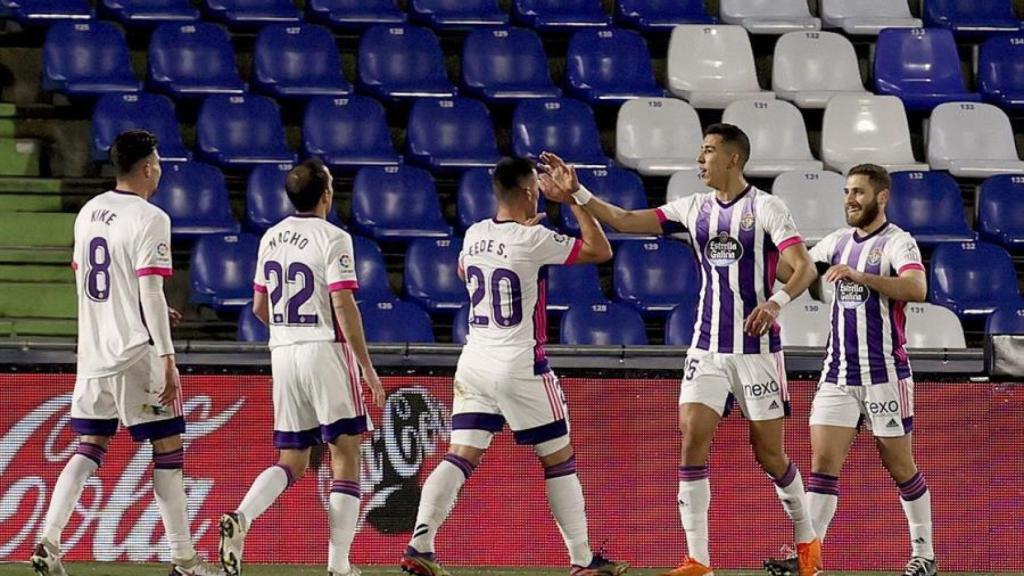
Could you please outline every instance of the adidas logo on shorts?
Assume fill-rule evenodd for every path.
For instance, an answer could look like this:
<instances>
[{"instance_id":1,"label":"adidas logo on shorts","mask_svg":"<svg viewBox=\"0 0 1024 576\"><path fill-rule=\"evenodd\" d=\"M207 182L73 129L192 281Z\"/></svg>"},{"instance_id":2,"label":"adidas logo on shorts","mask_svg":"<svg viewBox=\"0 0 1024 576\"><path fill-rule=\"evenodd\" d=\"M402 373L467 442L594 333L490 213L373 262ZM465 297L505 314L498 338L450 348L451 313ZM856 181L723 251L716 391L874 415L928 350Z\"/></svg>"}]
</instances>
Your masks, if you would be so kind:
<instances>
[{"instance_id":1,"label":"adidas logo on shorts","mask_svg":"<svg viewBox=\"0 0 1024 576\"><path fill-rule=\"evenodd\" d=\"M890 419L887 425L888 428L898 428L899 424L894 420L896 419Z\"/></svg>"},{"instance_id":2,"label":"adidas logo on shorts","mask_svg":"<svg viewBox=\"0 0 1024 576\"><path fill-rule=\"evenodd\" d=\"M777 401L775 400L773 400L770 405L769 408L770 410L774 410L779 408L779 405Z\"/></svg>"}]
</instances>

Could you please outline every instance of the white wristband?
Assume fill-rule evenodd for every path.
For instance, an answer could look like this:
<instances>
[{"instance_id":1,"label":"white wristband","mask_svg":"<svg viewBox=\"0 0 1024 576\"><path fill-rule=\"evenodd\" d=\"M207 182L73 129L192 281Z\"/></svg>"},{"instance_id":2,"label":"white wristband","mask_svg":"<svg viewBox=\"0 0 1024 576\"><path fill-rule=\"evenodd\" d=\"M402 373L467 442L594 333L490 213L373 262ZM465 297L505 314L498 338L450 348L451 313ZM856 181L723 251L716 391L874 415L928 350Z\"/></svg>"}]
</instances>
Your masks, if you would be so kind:
<instances>
[{"instance_id":1,"label":"white wristband","mask_svg":"<svg viewBox=\"0 0 1024 576\"><path fill-rule=\"evenodd\" d=\"M792 299L790 295L784 290L780 290L780 291L773 294L769 300L776 303L780 308L784 308Z\"/></svg>"},{"instance_id":2,"label":"white wristband","mask_svg":"<svg viewBox=\"0 0 1024 576\"><path fill-rule=\"evenodd\" d=\"M586 204L593 198L593 194L587 189L584 186L580 185L577 191L572 194L572 196L577 205L581 206Z\"/></svg>"}]
</instances>

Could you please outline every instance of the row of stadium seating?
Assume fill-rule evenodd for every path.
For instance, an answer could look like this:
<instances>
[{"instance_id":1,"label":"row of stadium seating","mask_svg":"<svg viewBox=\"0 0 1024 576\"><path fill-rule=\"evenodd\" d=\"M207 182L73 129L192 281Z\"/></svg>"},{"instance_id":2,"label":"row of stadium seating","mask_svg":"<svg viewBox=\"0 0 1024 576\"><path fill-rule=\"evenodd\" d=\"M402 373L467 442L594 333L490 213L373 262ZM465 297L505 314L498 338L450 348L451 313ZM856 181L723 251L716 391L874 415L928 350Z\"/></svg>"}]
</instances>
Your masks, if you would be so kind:
<instances>
[{"instance_id":1,"label":"row of stadium seating","mask_svg":"<svg viewBox=\"0 0 1024 576\"><path fill-rule=\"evenodd\" d=\"M722 22L741 25L756 34L779 34L796 30L819 30L822 26L840 28L851 34L876 34L885 27L942 27L969 38L1022 29L1021 21L1014 15L1012 0L925 0L922 21L912 16L906 0L821 0L820 18L812 16L805 0L720 0L720 19L709 15L702 0L616 0L614 17L605 12L601 0L513 0L511 14L502 11L498 0L409 0L407 14L399 9L395 0L312 0L306 4L306 19L328 24L340 30L361 29L374 24L396 25L410 21L441 29L461 29L515 24L546 32L608 27L616 24L656 33L680 24L712 24ZM304 18L290 0L203 0L203 11L208 18L241 28L273 22L298 23ZM100 12L129 26L145 27L161 22L195 22L201 15L187 0L102 0ZM59 19L91 19L95 14L88 0L3 0L2 7L22 24L43 24Z\"/></svg>"},{"instance_id":2,"label":"row of stadium seating","mask_svg":"<svg viewBox=\"0 0 1024 576\"><path fill-rule=\"evenodd\" d=\"M740 99L780 97L807 108L822 108L834 94L866 94L853 44L846 37L833 32L791 32L780 38L774 52L772 91L763 90L758 83L748 32L738 26L688 26L674 28L668 50L668 90L699 108L723 108ZM977 73L978 92L969 92L962 77L956 42L950 30L914 28L882 30L875 48L873 80L876 93L899 96L909 111L925 113L943 102L987 100L1008 110L1020 110L1024 105L1024 35L995 36L980 46ZM261 30L255 42L252 90L286 101L321 96L344 97L354 90L343 74L336 42L329 30L317 25L269 24ZM154 30L149 45L146 85L149 90L167 93L180 101L212 94L245 94L247 87L238 73L229 34L215 23L198 22L189 24L163 24ZM447 78L441 46L432 30L403 25L371 27L360 37L357 88L386 102L421 97L451 98L461 90ZM43 88L76 97L90 97L113 92L138 92L142 85L132 71L126 39L113 23L99 22L59 22L50 28L44 44ZM667 95L656 82L646 41L634 31L613 29L578 31L568 43L565 88L568 95L596 105L616 105L632 98ZM540 36L525 28L475 31L462 44L461 91L490 103L507 103L528 98L553 98L563 93L551 80Z\"/></svg>"}]
</instances>

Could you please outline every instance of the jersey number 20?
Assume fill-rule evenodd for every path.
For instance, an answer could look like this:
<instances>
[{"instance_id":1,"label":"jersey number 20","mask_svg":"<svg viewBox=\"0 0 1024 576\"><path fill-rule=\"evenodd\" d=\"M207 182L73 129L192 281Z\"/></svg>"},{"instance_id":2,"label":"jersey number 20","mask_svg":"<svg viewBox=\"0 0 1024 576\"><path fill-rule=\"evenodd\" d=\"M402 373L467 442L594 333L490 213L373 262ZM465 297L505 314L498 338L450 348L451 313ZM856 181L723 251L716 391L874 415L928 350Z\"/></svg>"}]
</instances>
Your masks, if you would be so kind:
<instances>
[{"instance_id":1,"label":"jersey number 20","mask_svg":"<svg viewBox=\"0 0 1024 576\"><path fill-rule=\"evenodd\" d=\"M489 284L486 280L483 270L475 266L470 266L466 269L467 281L471 286L471 299L470 318L469 322L471 326L485 327L489 325L490 318L485 315L477 315L476 308L484 300L487 288L491 290L491 305L494 322L500 327L509 328L520 324L523 319L521 282L517 274L509 269L497 268L493 271Z\"/></svg>"}]
</instances>

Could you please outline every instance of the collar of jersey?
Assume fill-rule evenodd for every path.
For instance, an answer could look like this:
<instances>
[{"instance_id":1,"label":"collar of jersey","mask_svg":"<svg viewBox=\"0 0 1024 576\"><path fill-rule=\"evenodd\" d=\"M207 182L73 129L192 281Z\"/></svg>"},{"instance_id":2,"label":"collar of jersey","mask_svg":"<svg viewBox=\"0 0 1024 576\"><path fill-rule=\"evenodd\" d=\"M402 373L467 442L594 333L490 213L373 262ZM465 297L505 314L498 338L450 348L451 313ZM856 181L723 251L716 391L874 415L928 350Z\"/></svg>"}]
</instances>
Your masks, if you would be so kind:
<instances>
[{"instance_id":1,"label":"collar of jersey","mask_svg":"<svg viewBox=\"0 0 1024 576\"><path fill-rule=\"evenodd\" d=\"M723 203L715 194L715 199L721 208L727 209L734 205L739 201L745 197L753 188L752 184L748 183L747 187L738 196L728 203Z\"/></svg>"},{"instance_id":2,"label":"collar of jersey","mask_svg":"<svg viewBox=\"0 0 1024 576\"><path fill-rule=\"evenodd\" d=\"M876 236L886 229L891 222L887 220L883 225L873 232L863 237L859 237L857 229L854 229L853 234L853 240L858 243L861 243L872 238Z\"/></svg>"}]
</instances>

